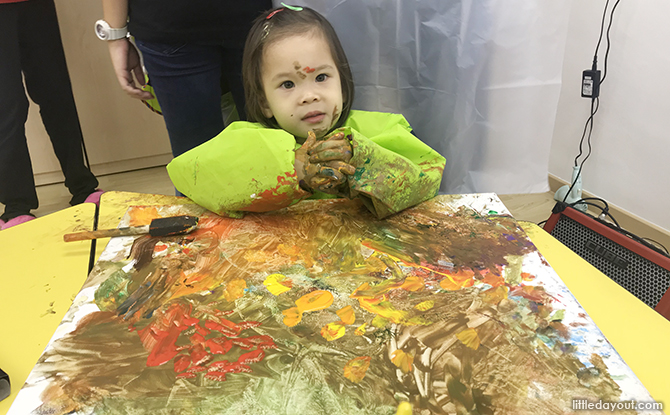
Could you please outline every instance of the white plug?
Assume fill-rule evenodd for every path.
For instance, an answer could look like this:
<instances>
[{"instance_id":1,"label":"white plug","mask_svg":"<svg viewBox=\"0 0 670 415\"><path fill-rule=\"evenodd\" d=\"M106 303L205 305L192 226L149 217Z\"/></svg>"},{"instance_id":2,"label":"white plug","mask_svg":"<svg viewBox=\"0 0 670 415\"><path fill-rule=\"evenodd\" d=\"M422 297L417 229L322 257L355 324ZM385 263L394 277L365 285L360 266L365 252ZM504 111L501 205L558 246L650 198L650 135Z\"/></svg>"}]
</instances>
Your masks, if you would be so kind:
<instances>
[{"instance_id":1,"label":"white plug","mask_svg":"<svg viewBox=\"0 0 670 415\"><path fill-rule=\"evenodd\" d=\"M555 193L554 198L557 201L571 204L582 199L582 180L581 175L579 172L579 166L575 165L573 169L571 184L560 187ZM585 203L578 203L573 207L585 213L588 207ZM572 190L570 190L570 194L566 196L572 184Z\"/></svg>"}]
</instances>

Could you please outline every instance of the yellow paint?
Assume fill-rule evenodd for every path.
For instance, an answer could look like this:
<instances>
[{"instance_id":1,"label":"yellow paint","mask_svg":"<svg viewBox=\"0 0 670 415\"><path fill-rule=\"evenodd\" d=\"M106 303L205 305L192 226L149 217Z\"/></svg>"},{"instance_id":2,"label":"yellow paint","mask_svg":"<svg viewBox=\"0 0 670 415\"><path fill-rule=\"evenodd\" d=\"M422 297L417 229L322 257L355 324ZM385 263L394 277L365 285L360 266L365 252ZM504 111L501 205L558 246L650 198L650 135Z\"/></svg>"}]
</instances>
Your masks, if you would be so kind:
<instances>
[{"instance_id":1,"label":"yellow paint","mask_svg":"<svg viewBox=\"0 0 670 415\"><path fill-rule=\"evenodd\" d=\"M295 301L296 305L301 312L306 312L319 310L327 308L333 303L334 298L332 294L328 291L321 290L317 290L302 296L302 297Z\"/></svg>"},{"instance_id":2,"label":"yellow paint","mask_svg":"<svg viewBox=\"0 0 670 415\"><path fill-rule=\"evenodd\" d=\"M302 317L302 312L296 307L292 307L281 312L284 316L283 322L286 326L290 327L294 327L296 325L301 321Z\"/></svg>"},{"instance_id":3,"label":"yellow paint","mask_svg":"<svg viewBox=\"0 0 670 415\"><path fill-rule=\"evenodd\" d=\"M508 288L504 286L499 286L487 290L483 292L483 301L489 304L497 305L504 299L508 298Z\"/></svg>"},{"instance_id":4,"label":"yellow paint","mask_svg":"<svg viewBox=\"0 0 670 415\"><path fill-rule=\"evenodd\" d=\"M351 381L355 383L360 383L366 375L366 372L370 365L371 358L368 356L361 356L353 359L347 362L344 368L344 377Z\"/></svg>"},{"instance_id":5,"label":"yellow paint","mask_svg":"<svg viewBox=\"0 0 670 415\"><path fill-rule=\"evenodd\" d=\"M230 281L227 285L223 295L226 300L230 302L235 301L235 300L244 296L244 291L247 287L246 281L239 278L237 278Z\"/></svg>"},{"instance_id":6,"label":"yellow paint","mask_svg":"<svg viewBox=\"0 0 670 415\"><path fill-rule=\"evenodd\" d=\"M327 308L332 304L334 299L332 293L322 290L317 290L304 295L295 301L296 306L283 311L284 316L284 324L290 327L293 327L301 321L303 312L315 311Z\"/></svg>"},{"instance_id":7,"label":"yellow paint","mask_svg":"<svg viewBox=\"0 0 670 415\"><path fill-rule=\"evenodd\" d=\"M270 275L265 279L263 283L266 287L272 294L276 296L288 291L292 288L292 280L281 274L276 273Z\"/></svg>"},{"instance_id":8,"label":"yellow paint","mask_svg":"<svg viewBox=\"0 0 670 415\"><path fill-rule=\"evenodd\" d=\"M156 206L145 206L140 208L138 207L130 218L129 226L140 226L149 225L153 219L156 219L160 217L157 210Z\"/></svg>"},{"instance_id":9,"label":"yellow paint","mask_svg":"<svg viewBox=\"0 0 670 415\"><path fill-rule=\"evenodd\" d=\"M358 336L364 335L366 331L367 323L364 323L358 327L355 331L355 335L360 335Z\"/></svg>"},{"instance_id":10,"label":"yellow paint","mask_svg":"<svg viewBox=\"0 0 670 415\"><path fill-rule=\"evenodd\" d=\"M409 373L412 369L413 361L414 357L410 354L406 353L403 350L399 349L393 352L391 356L391 360L393 364L399 368L403 373Z\"/></svg>"},{"instance_id":11,"label":"yellow paint","mask_svg":"<svg viewBox=\"0 0 670 415\"><path fill-rule=\"evenodd\" d=\"M468 328L458 333L456 336L463 344L472 349L477 350L480 344L480 340L477 333L474 329Z\"/></svg>"},{"instance_id":12,"label":"yellow paint","mask_svg":"<svg viewBox=\"0 0 670 415\"><path fill-rule=\"evenodd\" d=\"M428 301L424 301L416 305L414 308L420 311L426 311L434 307L434 301L432 300L426 300Z\"/></svg>"},{"instance_id":13,"label":"yellow paint","mask_svg":"<svg viewBox=\"0 0 670 415\"><path fill-rule=\"evenodd\" d=\"M340 322L334 322L328 324L321 329L320 334L328 341L332 341L341 338L345 333L345 326Z\"/></svg>"},{"instance_id":14,"label":"yellow paint","mask_svg":"<svg viewBox=\"0 0 670 415\"><path fill-rule=\"evenodd\" d=\"M414 291L419 291L425 289L425 284L423 278L416 276L408 276L400 288L404 289L404 290L413 292Z\"/></svg>"},{"instance_id":15,"label":"yellow paint","mask_svg":"<svg viewBox=\"0 0 670 415\"><path fill-rule=\"evenodd\" d=\"M398 406L397 410L396 415L412 415L413 411L412 406L409 402L403 401Z\"/></svg>"},{"instance_id":16,"label":"yellow paint","mask_svg":"<svg viewBox=\"0 0 670 415\"><path fill-rule=\"evenodd\" d=\"M467 269L462 269L450 275L449 278L443 279L440 281L440 285L443 289L451 291L456 291L465 288L473 286L475 281L474 276L474 271Z\"/></svg>"},{"instance_id":17,"label":"yellow paint","mask_svg":"<svg viewBox=\"0 0 670 415\"><path fill-rule=\"evenodd\" d=\"M349 305L343 308L342 308L335 313L340 317L340 318L344 324L349 325L354 324L355 322L355 314L353 308Z\"/></svg>"},{"instance_id":18,"label":"yellow paint","mask_svg":"<svg viewBox=\"0 0 670 415\"><path fill-rule=\"evenodd\" d=\"M383 328L387 326L389 322L386 318L385 318L378 315L373 318L373 319L371 323L372 326L378 328Z\"/></svg>"}]
</instances>

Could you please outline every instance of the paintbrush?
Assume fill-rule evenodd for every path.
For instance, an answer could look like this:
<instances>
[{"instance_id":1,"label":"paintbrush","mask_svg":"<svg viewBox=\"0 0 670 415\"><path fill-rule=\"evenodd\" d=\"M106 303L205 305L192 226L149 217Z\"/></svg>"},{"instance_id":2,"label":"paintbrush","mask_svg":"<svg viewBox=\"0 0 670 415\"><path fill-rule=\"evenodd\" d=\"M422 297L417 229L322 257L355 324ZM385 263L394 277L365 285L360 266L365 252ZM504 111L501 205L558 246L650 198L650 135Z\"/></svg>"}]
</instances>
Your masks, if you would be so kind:
<instances>
[{"instance_id":1,"label":"paintbrush","mask_svg":"<svg viewBox=\"0 0 670 415\"><path fill-rule=\"evenodd\" d=\"M110 237L139 235L162 236L169 236L189 233L195 229L198 223L199 218L187 215L177 216L153 219L149 225L91 231L87 231L65 234L64 239L65 242L86 240Z\"/></svg>"}]
</instances>

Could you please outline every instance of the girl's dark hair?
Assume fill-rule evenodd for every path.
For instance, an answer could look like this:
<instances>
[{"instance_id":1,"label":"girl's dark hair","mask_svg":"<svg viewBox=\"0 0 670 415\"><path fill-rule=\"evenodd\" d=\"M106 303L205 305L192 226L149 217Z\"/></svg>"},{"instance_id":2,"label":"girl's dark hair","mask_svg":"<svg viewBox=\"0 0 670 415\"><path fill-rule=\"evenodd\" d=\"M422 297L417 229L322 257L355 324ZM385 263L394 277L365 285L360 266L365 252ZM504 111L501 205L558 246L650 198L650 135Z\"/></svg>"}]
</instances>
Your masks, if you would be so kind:
<instances>
[{"instance_id":1,"label":"girl's dark hair","mask_svg":"<svg viewBox=\"0 0 670 415\"><path fill-rule=\"evenodd\" d=\"M265 48L274 42L291 35L310 33L317 35L322 34L328 45L340 76L343 99L343 108L339 119L334 128L341 127L348 118L354 96L353 77L346 56L335 31L329 22L322 15L307 7L303 7L299 12L288 8L279 8L265 12L255 20L247 37L244 50L242 70L246 104L246 113L249 121L258 122L267 127L280 128L275 119L267 119L263 113L263 107L267 102L262 83L262 61Z\"/></svg>"}]
</instances>

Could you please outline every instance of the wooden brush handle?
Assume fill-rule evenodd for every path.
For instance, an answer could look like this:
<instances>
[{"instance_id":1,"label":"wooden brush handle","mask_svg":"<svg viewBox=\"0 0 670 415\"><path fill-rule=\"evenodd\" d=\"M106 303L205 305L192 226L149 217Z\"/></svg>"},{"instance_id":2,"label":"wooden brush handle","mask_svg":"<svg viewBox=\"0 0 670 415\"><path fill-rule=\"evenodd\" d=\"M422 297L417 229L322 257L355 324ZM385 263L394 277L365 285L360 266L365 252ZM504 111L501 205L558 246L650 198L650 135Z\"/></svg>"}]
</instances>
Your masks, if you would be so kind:
<instances>
[{"instance_id":1,"label":"wooden brush handle","mask_svg":"<svg viewBox=\"0 0 670 415\"><path fill-rule=\"evenodd\" d=\"M64 242L78 241L102 238L122 236L138 235L149 234L149 225L145 226L131 227L122 228L80 232L67 234L64 235Z\"/></svg>"}]
</instances>

